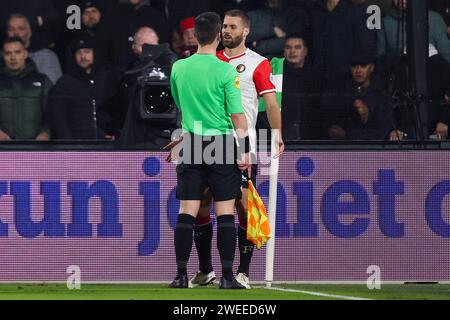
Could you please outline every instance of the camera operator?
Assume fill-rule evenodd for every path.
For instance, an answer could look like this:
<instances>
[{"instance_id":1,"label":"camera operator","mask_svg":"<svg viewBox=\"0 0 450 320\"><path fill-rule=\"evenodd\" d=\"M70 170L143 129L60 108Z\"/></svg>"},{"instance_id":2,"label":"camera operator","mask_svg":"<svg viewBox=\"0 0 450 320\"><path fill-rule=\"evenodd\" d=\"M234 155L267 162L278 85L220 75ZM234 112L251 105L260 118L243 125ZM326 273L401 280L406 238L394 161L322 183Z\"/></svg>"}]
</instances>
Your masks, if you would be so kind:
<instances>
[{"instance_id":1,"label":"camera operator","mask_svg":"<svg viewBox=\"0 0 450 320\"><path fill-rule=\"evenodd\" d=\"M178 57L170 50L168 44L159 44L159 39L154 30L148 27L143 27L136 32L132 48L136 58L124 75L122 87L122 103L129 106L121 136L119 140L119 146L128 148L139 147L160 149L170 142L171 132L177 127L177 112L170 95L169 79L172 65Z\"/></svg>"}]
</instances>

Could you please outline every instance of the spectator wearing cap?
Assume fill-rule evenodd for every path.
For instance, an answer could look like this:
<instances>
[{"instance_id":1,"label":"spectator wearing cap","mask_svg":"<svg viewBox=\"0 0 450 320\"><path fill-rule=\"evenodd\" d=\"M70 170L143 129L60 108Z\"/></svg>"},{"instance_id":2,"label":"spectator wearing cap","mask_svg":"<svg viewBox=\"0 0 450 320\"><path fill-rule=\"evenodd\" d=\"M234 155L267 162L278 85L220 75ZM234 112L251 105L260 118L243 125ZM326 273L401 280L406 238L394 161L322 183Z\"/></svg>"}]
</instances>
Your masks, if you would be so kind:
<instances>
[{"instance_id":1,"label":"spectator wearing cap","mask_svg":"<svg viewBox=\"0 0 450 320\"><path fill-rule=\"evenodd\" d=\"M382 92L372 77L375 67L375 56L372 52L368 52L363 50L358 50L352 55L350 68L351 74L351 79L339 92L338 96L329 98L332 105L327 116L333 121L328 128L328 132L331 139L368 140L401 140L405 138L405 134L397 128L392 115L392 103Z\"/></svg>"},{"instance_id":2,"label":"spectator wearing cap","mask_svg":"<svg viewBox=\"0 0 450 320\"><path fill-rule=\"evenodd\" d=\"M182 41L181 52L181 57L185 58L191 56L197 51L198 47L198 43L195 37L195 17L190 17L185 19L180 22L180 28L179 28Z\"/></svg>"},{"instance_id":3,"label":"spectator wearing cap","mask_svg":"<svg viewBox=\"0 0 450 320\"><path fill-rule=\"evenodd\" d=\"M180 22L190 17L195 17L200 14L204 12L220 12L223 0L185 0L181 1L175 0L169 0L168 5L168 10L170 23L171 37L171 42L172 50L176 53L182 58L181 49L183 45L183 41L181 35Z\"/></svg>"},{"instance_id":4,"label":"spectator wearing cap","mask_svg":"<svg viewBox=\"0 0 450 320\"><path fill-rule=\"evenodd\" d=\"M105 10L105 4L99 0L82 1L82 23L81 30L76 30L72 36L72 40L77 40L89 38L91 42L95 44L95 48L96 64L106 64L106 46L103 35L104 34L103 25L103 17ZM72 55L70 44L66 47L66 70L71 69L74 62Z\"/></svg>"},{"instance_id":5,"label":"spectator wearing cap","mask_svg":"<svg viewBox=\"0 0 450 320\"><path fill-rule=\"evenodd\" d=\"M119 109L115 102L119 83L117 75L96 65L94 44L90 38L75 40L71 46L75 67L61 78L50 93L49 106L51 125L54 139L63 140L114 140L120 126Z\"/></svg>"},{"instance_id":6,"label":"spectator wearing cap","mask_svg":"<svg viewBox=\"0 0 450 320\"><path fill-rule=\"evenodd\" d=\"M34 64L29 61L27 63L28 52L23 42L19 37L5 39L3 46L3 54L4 66L0 71L0 141L21 140L36 140L40 141L49 140L50 135L47 123L46 111L47 107L47 97L52 84L47 76L38 72Z\"/></svg>"},{"instance_id":7,"label":"spectator wearing cap","mask_svg":"<svg viewBox=\"0 0 450 320\"><path fill-rule=\"evenodd\" d=\"M61 65L57 56L53 51L40 45L38 41L34 41L33 35L29 20L26 16L19 14L13 14L9 19L7 25L7 33L8 37L19 37L25 45L29 53L29 58L33 61L37 68L38 72L42 73L48 76L54 84L62 75Z\"/></svg>"},{"instance_id":8,"label":"spectator wearing cap","mask_svg":"<svg viewBox=\"0 0 450 320\"><path fill-rule=\"evenodd\" d=\"M157 10L151 7L148 1L142 0L128 0L128 3L121 3L112 9L105 17L105 34L103 35L106 42L106 50L108 61L111 65L119 67L124 71L133 59L132 44L134 35L138 29L145 26L150 27L157 33L161 43L169 42L169 32L168 23L165 16Z\"/></svg>"},{"instance_id":9,"label":"spectator wearing cap","mask_svg":"<svg viewBox=\"0 0 450 320\"><path fill-rule=\"evenodd\" d=\"M319 81L319 86L320 93L326 94L333 90L343 82L348 75L352 54L355 50L364 49L370 51L376 51L376 30L371 30L367 28L367 6L363 4L353 4L351 0L317 0L311 9L311 20L312 42L314 44L310 53L314 66L314 71Z\"/></svg>"},{"instance_id":10,"label":"spectator wearing cap","mask_svg":"<svg viewBox=\"0 0 450 320\"><path fill-rule=\"evenodd\" d=\"M204 12L219 12L221 8L223 0L185 0L181 1L177 0L169 0L168 7L170 22L171 26L171 30L179 33L180 22L185 19L189 17L195 17L200 14ZM255 1L260 1L258 0L252 0Z\"/></svg>"}]
</instances>

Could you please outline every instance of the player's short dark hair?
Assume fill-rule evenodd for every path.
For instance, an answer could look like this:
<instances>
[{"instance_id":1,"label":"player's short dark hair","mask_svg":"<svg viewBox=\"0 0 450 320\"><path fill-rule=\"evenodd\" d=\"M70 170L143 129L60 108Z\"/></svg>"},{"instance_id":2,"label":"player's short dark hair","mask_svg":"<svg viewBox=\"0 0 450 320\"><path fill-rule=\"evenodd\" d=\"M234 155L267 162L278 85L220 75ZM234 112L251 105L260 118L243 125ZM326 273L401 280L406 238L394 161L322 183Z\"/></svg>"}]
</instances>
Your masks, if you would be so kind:
<instances>
[{"instance_id":1,"label":"player's short dark hair","mask_svg":"<svg viewBox=\"0 0 450 320\"><path fill-rule=\"evenodd\" d=\"M6 44L15 43L20 43L25 49L25 44L23 40L21 38L14 36L15 37L10 37L6 38L3 42L3 48Z\"/></svg>"},{"instance_id":2,"label":"player's short dark hair","mask_svg":"<svg viewBox=\"0 0 450 320\"><path fill-rule=\"evenodd\" d=\"M306 36L300 33L292 33L288 35L287 35L285 39L285 43L286 42L290 39L301 39L303 41L303 45L307 48L308 48L308 45Z\"/></svg>"},{"instance_id":3,"label":"player's short dark hair","mask_svg":"<svg viewBox=\"0 0 450 320\"><path fill-rule=\"evenodd\" d=\"M195 22L195 36L197 40L201 46L212 44L221 30L222 22L220 17L217 13L211 12L205 12L196 17Z\"/></svg>"},{"instance_id":4,"label":"player's short dark hair","mask_svg":"<svg viewBox=\"0 0 450 320\"><path fill-rule=\"evenodd\" d=\"M250 18L246 12L238 9L232 9L234 10L230 10L225 13L225 16L233 17L237 17L241 18L243 23L245 27L250 28L251 23Z\"/></svg>"}]
</instances>

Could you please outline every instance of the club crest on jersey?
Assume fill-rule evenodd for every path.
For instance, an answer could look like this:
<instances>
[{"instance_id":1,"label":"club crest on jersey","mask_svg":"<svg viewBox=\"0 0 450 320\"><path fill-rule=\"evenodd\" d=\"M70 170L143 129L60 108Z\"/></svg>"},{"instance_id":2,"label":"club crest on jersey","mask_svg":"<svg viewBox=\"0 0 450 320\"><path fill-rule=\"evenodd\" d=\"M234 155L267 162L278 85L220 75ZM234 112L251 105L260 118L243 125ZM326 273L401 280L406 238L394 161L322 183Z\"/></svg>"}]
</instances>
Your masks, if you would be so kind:
<instances>
[{"instance_id":1,"label":"club crest on jersey","mask_svg":"<svg viewBox=\"0 0 450 320\"><path fill-rule=\"evenodd\" d=\"M238 89L240 89L240 79L241 78L237 77L235 79L235 87Z\"/></svg>"},{"instance_id":2,"label":"club crest on jersey","mask_svg":"<svg viewBox=\"0 0 450 320\"><path fill-rule=\"evenodd\" d=\"M239 64L236 68L236 69L238 73L242 73L246 70L246 66L243 64Z\"/></svg>"}]
</instances>

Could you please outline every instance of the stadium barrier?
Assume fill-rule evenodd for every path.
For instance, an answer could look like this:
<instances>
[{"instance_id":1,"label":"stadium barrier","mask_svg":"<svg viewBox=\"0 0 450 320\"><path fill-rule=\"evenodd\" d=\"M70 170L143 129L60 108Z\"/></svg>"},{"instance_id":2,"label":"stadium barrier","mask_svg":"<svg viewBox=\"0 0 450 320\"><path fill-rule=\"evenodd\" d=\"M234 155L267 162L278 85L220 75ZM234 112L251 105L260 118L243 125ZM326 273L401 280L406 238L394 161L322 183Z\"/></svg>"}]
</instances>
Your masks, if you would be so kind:
<instances>
[{"instance_id":1,"label":"stadium barrier","mask_svg":"<svg viewBox=\"0 0 450 320\"><path fill-rule=\"evenodd\" d=\"M171 280L176 271L173 243L173 231L179 206L175 196L176 175L174 165L165 163L166 153L139 151L87 150L78 147L71 151L58 149L41 151L22 146L25 151L3 148L0 152L1 165L0 182L0 281L19 282L66 281L68 267L77 266L81 272L82 282L155 282ZM441 147L436 150L363 150L347 145L345 150L289 151L281 158L278 179L274 281L364 281L368 278L367 268L374 265L379 267L383 281L450 281L450 150ZM265 249L255 253L251 269L251 280L264 281ZM270 185L268 176L260 175L256 184L259 193L266 202ZM189 266L189 274L195 273L198 267L195 248ZM214 248L214 267L220 271L218 255Z\"/></svg>"}]
</instances>

